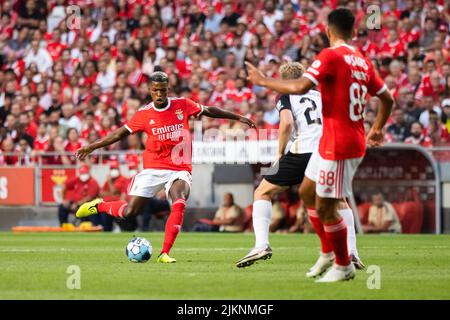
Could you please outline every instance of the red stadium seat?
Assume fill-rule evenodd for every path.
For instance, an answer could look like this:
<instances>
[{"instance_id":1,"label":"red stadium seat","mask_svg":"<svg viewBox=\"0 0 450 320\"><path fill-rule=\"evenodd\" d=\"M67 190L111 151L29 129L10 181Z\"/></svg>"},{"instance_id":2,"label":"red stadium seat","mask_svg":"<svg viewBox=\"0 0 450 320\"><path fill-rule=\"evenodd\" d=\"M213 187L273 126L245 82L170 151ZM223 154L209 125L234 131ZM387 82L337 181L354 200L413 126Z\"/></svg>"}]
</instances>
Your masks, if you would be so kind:
<instances>
[{"instance_id":1,"label":"red stadium seat","mask_svg":"<svg viewBox=\"0 0 450 320\"><path fill-rule=\"evenodd\" d=\"M245 221L243 230L248 232L252 232L253 231L252 216L252 211L253 207L252 204L250 204L244 209L245 215Z\"/></svg>"},{"instance_id":2,"label":"red stadium seat","mask_svg":"<svg viewBox=\"0 0 450 320\"><path fill-rule=\"evenodd\" d=\"M288 228L292 226L296 223L297 219L297 211L300 206L300 202L299 201L290 205L287 212L287 226Z\"/></svg>"},{"instance_id":3,"label":"red stadium seat","mask_svg":"<svg viewBox=\"0 0 450 320\"><path fill-rule=\"evenodd\" d=\"M431 232L431 233L435 232L435 220L436 216L435 213L436 207L436 203L434 199L430 199L432 200L427 200L423 202L424 208L424 214L423 221L422 232Z\"/></svg>"},{"instance_id":4,"label":"red stadium seat","mask_svg":"<svg viewBox=\"0 0 450 320\"><path fill-rule=\"evenodd\" d=\"M394 208L396 209L402 228L402 233L420 233L422 228L423 216L423 211L424 211L422 203L418 201L409 201L405 202L393 203Z\"/></svg>"},{"instance_id":5,"label":"red stadium seat","mask_svg":"<svg viewBox=\"0 0 450 320\"><path fill-rule=\"evenodd\" d=\"M371 204L370 202L364 202L357 206L359 215L360 221L362 225L366 225L368 222L368 215Z\"/></svg>"},{"instance_id":6,"label":"red stadium seat","mask_svg":"<svg viewBox=\"0 0 450 320\"><path fill-rule=\"evenodd\" d=\"M290 203L287 201L279 201L280 205L283 210L285 215L287 216L288 215Z\"/></svg>"}]
</instances>

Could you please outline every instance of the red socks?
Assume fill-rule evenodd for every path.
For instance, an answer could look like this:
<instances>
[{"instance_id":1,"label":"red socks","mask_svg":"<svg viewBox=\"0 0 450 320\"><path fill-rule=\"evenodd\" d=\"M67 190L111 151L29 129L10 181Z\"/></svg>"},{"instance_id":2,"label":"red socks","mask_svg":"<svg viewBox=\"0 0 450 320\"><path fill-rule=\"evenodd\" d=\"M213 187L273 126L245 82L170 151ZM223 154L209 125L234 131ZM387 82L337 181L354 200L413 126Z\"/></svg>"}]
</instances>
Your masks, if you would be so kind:
<instances>
[{"instance_id":1,"label":"red socks","mask_svg":"<svg viewBox=\"0 0 450 320\"><path fill-rule=\"evenodd\" d=\"M128 203L122 200L118 200L120 201L102 202L97 205L97 207L99 212L105 213L110 215L114 217L124 218L123 214L125 209L128 205Z\"/></svg>"},{"instance_id":2,"label":"red socks","mask_svg":"<svg viewBox=\"0 0 450 320\"><path fill-rule=\"evenodd\" d=\"M171 212L165 226L165 234L163 246L161 253L165 253L169 254L170 251L175 241L177 236L181 229L183 221L186 203L185 199L181 198L177 198L173 203Z\"/></svg>"},{"instance_id":3,"label":"red socks","mask_svg":"<svg viewBox=\"0 0 450 320\"><path fill-rule=\"evenodd\" d=\"M346 266L350 264L350 258L348 253L347 242L347 228L344 219L340 218L338 222L330 224L323 224L326 236L331 244L332 244L333 250L335 254L336 260L335 259L336 264L342 266Z\"/></svg>"},{"instance_id":4,"label":"red socks","mask_svg":"<svg viewBox=\"0 0 450 320\"><path fill-rule=\"evenodd\" d=\"M323 254L327 254L332 252L333 248L328 238L325 233L324 226L320 220L317 213L315 209L312 209L308 208L307 210L309 218L316 232L320 239L321 243L321 250Z\"/></svg>"}]
</instances>

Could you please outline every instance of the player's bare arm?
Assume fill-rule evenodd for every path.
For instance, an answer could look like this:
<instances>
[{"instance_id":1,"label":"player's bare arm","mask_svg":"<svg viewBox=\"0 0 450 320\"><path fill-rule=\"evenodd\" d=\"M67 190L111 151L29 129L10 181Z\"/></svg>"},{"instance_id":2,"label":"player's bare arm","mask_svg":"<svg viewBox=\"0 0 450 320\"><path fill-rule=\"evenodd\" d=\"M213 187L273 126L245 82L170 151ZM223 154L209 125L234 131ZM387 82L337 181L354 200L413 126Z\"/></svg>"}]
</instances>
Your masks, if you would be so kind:
<instances>
[{"instance_id":1,"label":"player's bare arm","mask_svg":"<svg viewBox=\"0 0 450 320\"><path fill-rule=\"evenodd\" d=\"M294 122L293 115L292 117L292 112L289 110L284 109L280 113L280 119L279 132L278 157L280 158L284 153L284 151L289 141L291 135Z\"/></svg>"},{"instance_id":2,"label":"player's bare arm","mask_svg":"<svg viewBox=\"0 0 450 320\"><path fill-rule=\"evenodd\" d=\"M314 87L315 85L311 80L305 77L301 77L300 79L286 80L282 80L270 78L266 77L263 73L249 62L245 62L247 69L248 75L247 79L256 85L265 87L276 91L283 94L304 94Z\"/></svg>"},{"instance_id":3,"label":"player's bare arm","mask_svg":"<svg viewBox=\"0 0 450 320\"><path fill-rule=\"evenodd\" d=\"M208 117L213 118L217 118L235 120L239 121L247 125L252 128L256 128L256 125L252 120L241 115L230 112L217 107L210 107L204 106L204 108L202 114Z\"/></svg>"},{"instance_id":4,"label":"player's bare arm","mask_svg":"<svg viewBox=\"0 0 450 320\"><path fill-rule=\"evenodd\" d=\"M382 145L384 139L384 135L382 131L384 126L390 115L394 102L392 96L388 90L386 90L377 97L381 100L381 105L378 111L377 116L372 127L367 136L366 141L368 147L374 147Z\"/></svg>"},{"instance_id":5,"label":"player's bare arm","mask_svg":"<svg viewBox=\"0 0 450 320\"><path fill-rule=\"evenodd\" d=\"M101 148L108 146L116 142L121 140L126 137L130 134L129 130L124 127L122 127L114 131L107 136L98 140L87 146L81 148L76 152L76 156L79 160L83 160L91 153L95 150Z\"/></svg>"}]
</instances>

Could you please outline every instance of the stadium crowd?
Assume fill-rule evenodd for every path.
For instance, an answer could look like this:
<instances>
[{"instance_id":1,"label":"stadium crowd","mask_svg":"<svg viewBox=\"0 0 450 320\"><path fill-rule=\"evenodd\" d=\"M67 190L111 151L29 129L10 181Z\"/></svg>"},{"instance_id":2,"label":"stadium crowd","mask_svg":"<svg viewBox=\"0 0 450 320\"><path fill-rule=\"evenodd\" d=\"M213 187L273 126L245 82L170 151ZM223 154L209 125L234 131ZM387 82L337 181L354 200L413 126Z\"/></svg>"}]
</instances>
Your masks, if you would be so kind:
<instances>
[{"instance_id":1,"label":"stadium crowd","mask_svg":"<svg viewBox=\"0 0 450 320\"><path fill-rule=\"evenodd\" d=\"M387 141L419 144L426 147L450 143L450 37L449 33L450 9L448 1L438 0L339 1L269 0L191 0L81 0L77 1L57 0L1 0L0 5L0 122L1 164L22 165L36 161L36 154L44 152L76 151L81 145L106 135L126 122L140 106L149 103L146 80L151 71L162 70L168 74L173 95L189 97L202 104L218 106L254 117L260 129L276 129L279 119L275 108L277 93L247 83L243 61L247 60L259 66L266 74L277 77L280 63L296 60L308 66L327 43L324 24L327 13L338 5L345 5L353 11L357 19L354 44L373 60L379 72L396 99L396 107L386 132ZM141 150L146 137L130 135L127 140L110 147L114 150ZM241 124L203 118L203 129L216 128L221 130L240 128ZM374 119L379 102L376 98L369 98L365 110L365 119L368 128ZM369 4L381 7L381 25L370 22ZM70 164L75 158L56 155L44 159L47 164ZM18 155L4 155L15 150Z\"/></svg>"}]
</instances>

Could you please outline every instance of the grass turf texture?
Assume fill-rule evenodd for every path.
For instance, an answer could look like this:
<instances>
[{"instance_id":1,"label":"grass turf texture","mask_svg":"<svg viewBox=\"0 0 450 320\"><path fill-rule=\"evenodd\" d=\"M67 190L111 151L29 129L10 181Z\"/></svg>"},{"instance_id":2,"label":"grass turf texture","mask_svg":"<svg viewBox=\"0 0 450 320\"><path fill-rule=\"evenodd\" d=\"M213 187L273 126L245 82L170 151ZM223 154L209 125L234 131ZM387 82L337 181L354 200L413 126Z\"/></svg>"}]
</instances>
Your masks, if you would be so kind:
<instances>
[{"instance_id":1,"label":"grass turf texture","mask_svg":"<svg viewBox=\"0 0 450 320\"><path fill-rule=\"evenodd\" d=\"M381 270L381 289L368 290L367 281L371 275L359 270L355 280L336 284L318 284L305 277L305 273L317 258L319 242L315 235L279 234L271 235L271 243L274 253L273 258L244 269L237 269L233 263L247 253L254 241L253 234L217 234L181 233L171 254L179 261L174 264L156 264L156 258L162 245L163 233L141 233L135 234L146 238L153 244L153 257L145 264L130 263L125 256L125 248L132 235L128 233L116 234L97 233L71 234L56 233L40 234L24 234L0 233L0 299L450 299L450 236L418 235L365 235L358 238L359 251L366 265L378 265ZM69 276L66 272L69 265L78 265L81 270L81 290L67 290L66 281Z\"/></svg>"}]
</instances>

